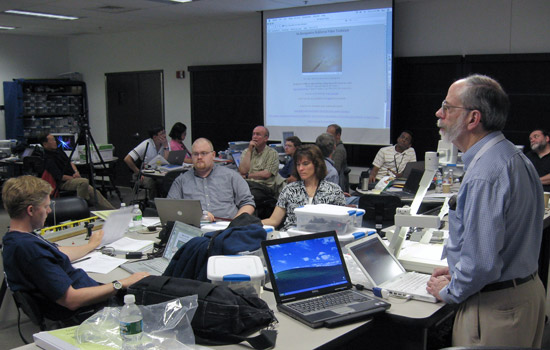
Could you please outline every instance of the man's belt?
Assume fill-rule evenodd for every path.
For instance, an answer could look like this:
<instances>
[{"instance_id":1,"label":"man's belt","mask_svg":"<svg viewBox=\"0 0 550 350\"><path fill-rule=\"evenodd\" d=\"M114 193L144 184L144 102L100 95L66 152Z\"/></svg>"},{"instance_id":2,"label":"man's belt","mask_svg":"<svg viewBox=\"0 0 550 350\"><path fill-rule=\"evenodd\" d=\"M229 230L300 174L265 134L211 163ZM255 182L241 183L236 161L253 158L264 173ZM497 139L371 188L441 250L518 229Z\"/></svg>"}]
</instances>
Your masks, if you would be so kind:
<instances>
[{"instance_id":1,"label":"man's belt","mask_svg":"<svg viewBox=\"0 0 550 350\"><path fill-rule=\"evenodd\" d=\"M526 277L522 278L518 278L510 280L498 282L487 285L486 286L482 288L480 292L487 292L496 291L504 289L509 288L523 284L535 278L538 272L534 272L536 273L531 274Z\"/></svg>"}]
</instances>

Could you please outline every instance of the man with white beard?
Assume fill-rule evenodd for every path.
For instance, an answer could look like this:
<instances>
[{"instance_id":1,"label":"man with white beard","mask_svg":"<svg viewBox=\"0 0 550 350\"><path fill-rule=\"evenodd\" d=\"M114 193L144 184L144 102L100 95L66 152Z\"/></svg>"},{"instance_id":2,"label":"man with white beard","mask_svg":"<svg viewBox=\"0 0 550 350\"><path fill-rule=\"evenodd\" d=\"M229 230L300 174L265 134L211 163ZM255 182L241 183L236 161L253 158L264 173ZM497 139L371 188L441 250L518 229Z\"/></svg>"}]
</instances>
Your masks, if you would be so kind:
<instances>
[{"instance_id":1,"label":"man with white beard","mask_svg":"<svg viewBox=\"0 0 550 350\"><path fill-rule=\"evenodd\" d=\"M498 82L484 75L471 75L452 84L440 108L436 113L441 135L462 150L465 173L459 192L449 203L449 237L442 255L447 258L448 267L435 269L427 285L427 291L443 302L458 304L453 329L453 346L510 346L540 348L542 340L545 314L545 290L537 273L544 211L542 187L535 168L525 155L506 139L501 132L505 125L509 109L509 98Z\"/></svg>"},{"instance_id":2,"label":"man with white beard","mask_svg":"<svg viewBox=\"0 0 550 350\"><path fill-rule=\"evenodd\" d=\"M550 137L547 131L543 129L536 129L531 132L529 137L531 152L526 154L533 164L539 175L545 192L550 191Z\"/></svg>"}]
</instances>

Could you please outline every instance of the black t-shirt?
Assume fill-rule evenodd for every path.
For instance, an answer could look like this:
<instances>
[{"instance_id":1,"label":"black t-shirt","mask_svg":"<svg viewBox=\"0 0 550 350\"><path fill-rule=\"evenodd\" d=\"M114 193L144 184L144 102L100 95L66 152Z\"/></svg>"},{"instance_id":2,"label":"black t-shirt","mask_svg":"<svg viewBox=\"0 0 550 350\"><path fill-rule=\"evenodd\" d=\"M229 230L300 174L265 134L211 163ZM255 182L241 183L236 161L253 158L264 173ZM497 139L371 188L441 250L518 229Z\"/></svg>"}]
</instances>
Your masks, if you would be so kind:
<instances>
[{"instance_id":1,"label":"black t-shirt","mask_svg":"<svg viewBox=\"0 0 550 350\"><path fill-rule=\"evenodd\" d=\"M45 151L44 159L45 163L45 168L53 177L57 183L61 182L63 175L74 176L74 171L71 165L68 157L63 150L58 149L54 151L46 150Z\"/></svg>"},{"instance_id":2,"label":"black t-shirt","mask_svg":"<svg viewBox=\"0 0 550 350\"><path fill-rule=\"evenodd\" d=\"M540 158L536 152L530 151L526 155L530 160L533 164L537 171L540 178L545 175L550 174L550 153ZM550 185L543 185L544 191L546 192L550 192Z\"/></svg>"}]
</instances>

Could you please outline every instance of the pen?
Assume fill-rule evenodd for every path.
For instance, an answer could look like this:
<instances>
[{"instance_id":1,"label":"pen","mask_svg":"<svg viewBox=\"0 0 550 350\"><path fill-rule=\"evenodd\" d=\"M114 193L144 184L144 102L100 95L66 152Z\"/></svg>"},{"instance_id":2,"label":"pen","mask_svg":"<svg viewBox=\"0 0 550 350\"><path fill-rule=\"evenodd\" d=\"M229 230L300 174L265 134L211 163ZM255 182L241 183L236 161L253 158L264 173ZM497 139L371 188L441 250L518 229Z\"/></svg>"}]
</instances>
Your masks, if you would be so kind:
<instances>
[{"instance_id":1,"label":"pen","mask_svg":"<svg viewBox=\"0 0 550 350\"><path fill-rule=\"evenodd\" d=\"M80 259L72 262L72 264L74 264L85 261L91 259L91 257L87 257Z\"/></svg>"}]
</instances>

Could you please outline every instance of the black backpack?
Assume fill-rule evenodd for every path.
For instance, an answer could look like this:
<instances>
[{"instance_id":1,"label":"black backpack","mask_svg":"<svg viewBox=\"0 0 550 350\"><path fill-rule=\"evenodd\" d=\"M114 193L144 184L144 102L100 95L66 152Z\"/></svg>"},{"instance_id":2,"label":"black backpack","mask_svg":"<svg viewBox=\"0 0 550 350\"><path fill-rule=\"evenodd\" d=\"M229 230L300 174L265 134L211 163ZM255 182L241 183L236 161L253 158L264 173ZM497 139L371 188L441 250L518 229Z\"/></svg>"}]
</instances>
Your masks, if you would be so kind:
<instances>
[{"instance_id":1,"label":"black backpack","mask_svg":"<svg viewBox=\"0 0 550 350\"><path fill-rule=\"evenodd\" d=\"M149 276L128 287L128 293L135 295L136 303L142 305L155 304L180 297L198 294L198 307L191 323L195 336L195 343L205 345L216 345L235 344L245 341L256 349L267 349L275 346L276 331L270 328L277 320L265 301L255 296L244 296L227 287L190 279L162 276ZM248 336L260 330L260 335L253 337Z\"/></svg>"}]
</instances>

